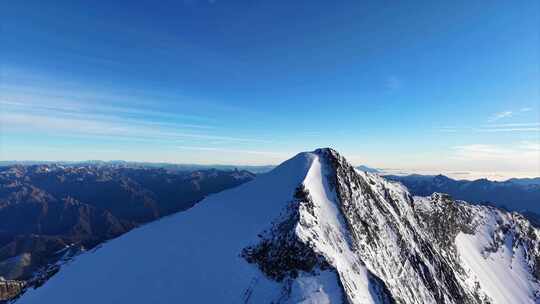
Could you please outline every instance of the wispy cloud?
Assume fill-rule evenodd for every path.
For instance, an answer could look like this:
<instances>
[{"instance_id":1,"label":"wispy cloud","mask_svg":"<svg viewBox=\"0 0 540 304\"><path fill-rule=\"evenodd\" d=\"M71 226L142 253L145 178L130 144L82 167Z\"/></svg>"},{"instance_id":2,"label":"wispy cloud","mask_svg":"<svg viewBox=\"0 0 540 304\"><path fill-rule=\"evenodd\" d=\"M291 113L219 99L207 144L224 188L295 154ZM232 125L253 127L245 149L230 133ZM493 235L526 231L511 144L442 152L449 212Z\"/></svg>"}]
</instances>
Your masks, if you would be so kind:
<instances>
[{"instance_id":1,"label":"wispy cloud","mask_svg":"<svg viewBox=\"0 0 540 304\"><path fill-rule=\"evenodd\" d=\"M523 141L510 146L506 146L487 144L478 144L462 145L453 147L454 153L453 157L461 160L474 161L509 161L525 163L534 163L538 164L540 161L540 143Z\"/></svg>"},{"instance_id":2,"label":"wispy cloud","mask_svg":"<svg viewBox=\"0 0 540 304\"><path fill-rule=\"evenodd\" d=\"M216 121L212 118L207 116L184 113L168 112L156 110L149 107L137 105L125 106L114 105L98 102L87 102L75 101L65 97L38 96L32 95L19 94L10 96L2 95L0 98L0 104L5 112L10 110L30 112L42 111L44 115L56 115L60 113L71 114L97 114L120 117L144 117L148 119L161 119L205 123L210 123Z\"/></svg>"},{"instance_id":3,"label":"wispy cloud","mask_svg":"<svg viewBox=\"0 0 540 304\"><path fill-rule=\"evenodd\" d=\"M448 126L444 126L436 128L437 131L448 133L454 133L465 130L466 129L462 127Z\"/></svg>"},{"instance_id":4,"label":"wispy cloud","mask_svg":"<svg viewBox=\"0 0 540 304\"><path fill-rule=\"evenodd\" d=\"M165 124L148 122L144 121L140 122L135 122L131 120L105 118L97 116L90 116L86 118L80 116L74 115L67 117L56 117L22 113L3 113L0 116L0 123L5 128L29 130L38 130L51 133L65 134L74 135L78 134L85 135L93 135L130 137L135 139L146 138L158 140L190 139L207 140L218 140L230 142L240 142L269 143L271 141L260 138L252 138L232 136L217 134L187 131L177 125L172 126Z\"/></svg>"},{"instance_id":5,"label":"wispy cloud","mask_svg":"<svg viewBox=\"0 0 540 304\"><path fill-rule=\"evenodd\" d=\"M309 131L307 132L302 132L298 134L299 136L314 137L320 137L322 134L322 132L314 131Z\"/></svg>"},{"instance_id":6,"label":"wispy cloud","mask_svg":"<svg viewBox=\"0 0 540 304\"><path fill-rule=\"evenodd\" d=\"M453 147L455 153L454 157L467 160L487 160L506 159L510 159L515 157L515 152L510 149L500 147L495 145L479 144L473 144L469 145L465 145L457 146Z\"/></svg>"},{"instance_id":7,"label":"wispy cloud","mask_svg":"<svg viewBox=\"0 0 540 304\"><path fill-rule=\"evenodd\" d=\"M462 126L458 125L450 126L444 126L436 128L438 131L447 133L470 132L540 132L540 122L498 122L512 117L512 120L523 119L529 116L525 113L533 110L531 107L524 107L517 110L509 110L496 113L492 115L487 119L487 123L476 126Z\"/></svg>"},{"instance_id":8,"label":"wispy cloud","mask_svg":"<svg viewBox=\"0 0 540 304\"><path fill-rule=\"evenodd\" d=\"M268 156L275 157L283 158L287 157L291 155L290 153L284 153L267 151L251 150L237 149L233 149L214 147L210 147L188 146L177 146L176 148L185 150L200 151L209 151L229 153L246 154L251 154Z\"/></svg>"},{"instance_id":9,"label":"wispy cloud","mask_svg":"<svg viewBox=\"0 0 540 304\"><path fill-rule=\"evenodd\" d=\"M182 123L184 116L179 116L169 113L165 113L148 111L148 115L143 119L138 115L124 115L127 113L138 113L142 114L146 113L144 110L130 109L125 110L107 106L105 108L99 107L92 109L72 104L60 105L58 104L54 105L30 104L0 100L0 106L2 106L2 115L8 117L13 115L17 116L24 115L35 115L41 118L47 117L58 118L63 118L88 121L86 120L141 125L179 127L189 129L214 129L217 127L209 123ZM172 119L166 120L162 119L158 119L153 115L166 116Z\"/></svg>"},{"instance_id":10,"label":"wispy cloud","mask_svg":"<svg viewBox=\"0 0 540 304\"><path fill-rule=\"evenodd\" d=\"M513 111L504 111L502 112L496 113L491 116L488 120L490 122L494 122L499 120L505 118L511 117L514 113Z\"/></svg>"},{"instance_id":11,"label":"wispy cloud","mask_svg":"<svg viewBox=\"0 0 540 304\"><path fill-rule=\"evenodd\" d=\"M165 92L151 88L147 90L101 87L97 88L78 83L66 82L48 77L40 79L30 79L25 76L34 73L17 73L8 81L0 82L0 138L5 142L31 134L38 137L47 138L53 148L74 142L84 142L87 150L74 152L76 147L70 148L63 157L71 158L93 152L107 159L112 156L126 158L133 156L143 159L149 157L142 152L157 146L159 151L152 152L152 158L176 159L181 155L203 162L207 159L197 157L200 153L195 152L192 156L184 151L165 150L180 145L187 147L198 147L200 151L214 151L213 158L229 151L228 157L233 160L233 152L241 154L240 159L250 162L256 162L256 155L263 155L273 159L283 159L286 155L275 155L264 150L265 145L276 141L248 128L239 129L227 119L232 115L241 118L258 113L223 102L216 103L208 100L195 100L179 91L170 90ZM139 147L134 151L127 151L120 148L109 154L105 153L99 154L100 149L114 145ZM12 156L23 157L20 153L14 152L17 148L15 144L10 152ZM46 149L40 145L40 151ZM227 150L231 147L239 150ZM21 81L15 81L21 77Z\"/></svg>"},{"instance_id":12,"label":"wispy cloud","mask_svg":"<svg viewBox=\"0 0 540 304\"><path fill-rule=\"evenodd\" d=\"M517 123L495 124L490 124L482 125L478 127L469 127L447 126L439 127L437 130L441 132L449 133L468 132L540 132L540 122L525 122L523 123Z\"/></svg>"},{"instance_id":13,"label":"wispy cloud","mask_svg":"<svg viewBox=\"0 0 540 304\"><path fill-rule=\"evenodd\" d=\"M149 88L139 88L115 86L114 88L108 87L94 87L74 81L53 78L45 76L36 76L36 71L29 70L25 71L18 71L5 77L6 81L0 82L1 99L28 104L75 105L96 110L124 112L128 114L132 113L150 115L154 114L166 117L171 116L200 121L214 121L221 115L228 113L251 115L259 115L264 114L251 108L224 102L202 98L194 98L178 90L161 90ZM173 108L175 112L162 111Z\"/></svg>"},{"instance_id":14,"label":"wispy cloud","mask_svg":"<svg viewBox=\"0 0 540 304\"><path fill-rule=\"evenodd\" d=\"M488 124L483 126L483 127L490 128L499 128L518 127L536 127L540 126L540 122L528 122L524 123L514 123L494 124Z\"/></svg>"},{"instance_id":15,"label":"wispy cloud","mask_svg":"<svg viewBox=\"0 0 540 304\"><path fill-rule=\"evenodd\" d=\"M540 131L540 127L497 127L493 128L483 128L473 129L474 131L479 132L538 132Z\"/></svg>"},{"instance_id":16,"label":"wispy cloud","mask_svg":"<svg viewBox=\"0 0 540 304\"><path fill-rule=\"evenodd\" d=\"M527 112L533 111L532 107L523 107L519 109L508 110L499 112L492 115L488 118L488 122L495 122L499 120L508 118L513 117L518 117L523 115Z\"/></svg>"}]
</instances>

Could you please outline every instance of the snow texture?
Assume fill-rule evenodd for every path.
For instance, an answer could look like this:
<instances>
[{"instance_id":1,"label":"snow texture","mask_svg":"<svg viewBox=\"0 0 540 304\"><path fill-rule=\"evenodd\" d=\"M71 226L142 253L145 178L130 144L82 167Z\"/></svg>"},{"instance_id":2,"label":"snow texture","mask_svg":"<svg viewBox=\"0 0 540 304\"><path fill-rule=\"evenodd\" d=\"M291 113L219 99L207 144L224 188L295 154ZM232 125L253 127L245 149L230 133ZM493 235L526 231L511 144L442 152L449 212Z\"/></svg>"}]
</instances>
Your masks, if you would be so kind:
<instances>
[{"instance_id":1,"label":"snow texture","mask_svg":"<svg viewBox=\"0 0 540 304\"><path fill-rule=\"evenodd\" d=\"M470 282L479 284L489 298L495 303L533 303L536 297L539 289L538 284L531 273L527 259L526 245L520 244L513 232L505 233L493 229L501 224L511 224L512 219L502 212L492 210L485 213L484 224L480 222L475 234L459 233L456 239L456 245L466 271L471 273ZM493 249L493 237L496 233L501 237L502 243Z\"/></svg>"}]
</instances>

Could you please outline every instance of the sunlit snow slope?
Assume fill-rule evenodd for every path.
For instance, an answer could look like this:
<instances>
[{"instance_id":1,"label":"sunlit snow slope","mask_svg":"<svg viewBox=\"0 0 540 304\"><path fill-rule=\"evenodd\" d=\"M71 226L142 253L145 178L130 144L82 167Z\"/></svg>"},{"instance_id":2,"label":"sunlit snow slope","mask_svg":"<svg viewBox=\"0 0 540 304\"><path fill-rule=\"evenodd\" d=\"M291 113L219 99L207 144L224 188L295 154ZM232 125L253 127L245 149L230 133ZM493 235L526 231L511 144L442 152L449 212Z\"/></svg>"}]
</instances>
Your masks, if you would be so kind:
<instances>
[{"instance_id":1,"label":"sunlit snow slope","mask_svg":"<svg viewBox=\"0 0 540 304\"><path fill-rule=\"evenodd\" d=\"M29 291L20 299L21 303L311 303L535 303L539 298L538 276L540 272L539 232L518 214L511 214L489 207L473 206L453 200L446 195L436 194L428 198L412 198L404 187L373 174L356 171L345 159L332 149L320 149L313 152L301 153L269 172L242 186L211 196L190 210L144 226L104 245L96 251L80 255L40 288Z\"/></svg>"}]
</instances>

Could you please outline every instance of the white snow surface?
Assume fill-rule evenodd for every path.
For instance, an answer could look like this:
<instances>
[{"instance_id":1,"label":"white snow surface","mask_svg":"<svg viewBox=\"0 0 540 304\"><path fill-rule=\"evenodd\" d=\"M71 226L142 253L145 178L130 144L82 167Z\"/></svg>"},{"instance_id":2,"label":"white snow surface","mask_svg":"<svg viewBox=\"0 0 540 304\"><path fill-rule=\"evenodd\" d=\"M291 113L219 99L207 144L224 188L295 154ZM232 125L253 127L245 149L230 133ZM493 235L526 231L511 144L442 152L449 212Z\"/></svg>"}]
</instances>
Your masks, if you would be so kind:
<instances>
[{"instance_id":1,"label":"white snow surface","mask_svg":"<svg viewBox=\"0 0 540 304\"><path fill-rule=\"evenodd\" d=\"M535 303L535 292L538 292L539 286L530 273L529 267L524 254L524 249L521 245L516 248L513 246L514 240L512 234L504 236L504 243L494 252L485 249L493 243L493 235L497 232L492 228L496 226L496 219L506 220L504 214L496 211L493 211L476 230L475 234L467 234L460 232L456 238L456 246L464 267L470 275L469 283L475 284L478 283L482 289L490 299L493 304L516 303Z\"/></svg>"},{"instance_id":2,"label":"white snow surface","mask_svg":"<svg viewBox=\"0 0 540 304\"><path fill-rule=\"evenodd\" d=\"M343 296L340 286L338 284L338 277L334 272L328 271L324 271L317 275L309 275L302 273L293 283L290 297L287 302L290 303L315 304L319 304L340 303Z\"/></svg>"},{"instance_id":3,"label":"white snow surface","mask_svg":"<svg viewBox=\"0 0 540 304\"><path fill-rule=\"evenodd\" d=\"M73 304L103 303L245 303L244 291L249 287L254 287L248 303L267 303L280 295L281 285L266 278L257 267L246 262L240 255L242 248L257 241L257 234L278 216L283 206L291 200L295 189L304 179L316 155L309 153L301 153L276 168L272 171L236 188L212 195L191 209L143 226L103 245L93 252L80 255L40 288L27 291L19 302L24 304L37 303Z\"/></svg>"}]
</instances>

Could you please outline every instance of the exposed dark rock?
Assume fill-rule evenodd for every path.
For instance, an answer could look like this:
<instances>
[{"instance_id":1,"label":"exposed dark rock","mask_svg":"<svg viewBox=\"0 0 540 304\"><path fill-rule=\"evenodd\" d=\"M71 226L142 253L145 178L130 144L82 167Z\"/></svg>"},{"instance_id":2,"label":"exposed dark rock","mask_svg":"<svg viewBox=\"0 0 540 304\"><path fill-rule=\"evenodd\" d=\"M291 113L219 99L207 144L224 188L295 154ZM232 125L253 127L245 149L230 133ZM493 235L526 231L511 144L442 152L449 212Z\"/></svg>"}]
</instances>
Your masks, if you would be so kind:
<instances>
[{"instance_id":1,"label":"exposed dark rock","mask_svg":"<svg viewBox=\"0 0 540 304\"><path fill-rule=\"evenodd\" d=\"M299 205L305 205L308 211L314 207L309 196L309 192L301 185L297 189L294 196L295 200L291 201L286 210L284 210L278 223L273 223L271 228L260 235L260 241L256 244L243 249L241 255L250 263L256 263L261 270L263 272L271 278L277 281L281 281L287 277L296 278L299 271L308 272L312 272L316 268L323 270L329 267L323 257L315 253L310 245L305 243L299 239L295 232L295 228L298 223L300 218L299 211Z\"/></svg>"},{"instance_id":2,"label":"exposed dark rock","mask_svg":"<svg viewBox=\"0 0 540 304\"><path fill-rule=\"evenodd\" d=\"M414 206L411 196L396 197L382 184L379 193L375 193L369 176L364 176L357 174L356 170L340 155L332 149L323 149L316 152L327 159L327 163L331 166L328 177L336 192L340 207L354 241L355 248L364 261L370 260L371 255L370 251L384 248L387 236L379 231L383 224L400 245L398 249L402 257L406 259L415 275L430 292L437 303L446 303L446 298L458 303L481 303L474 294L470 293L461 286L456 277L456 271L461 271L453 245L455 237L459 231L470 231L467 215L464 211L456 207L456 203L446 196L442 195L434 197L436 203L443 205L441 213L430 214L423 219L421 212L416 215L423 224L428 238L413 227L416 223L404 213L407 209L402 204L406 203L410 209ZM398 302L407 301L399 298L403 291L397 292L391 287L390 292ZM441 247L454 254L445 257L437 254ZM414 246L408 242L410 238L414 239L420 246ZM366 252L367 247L372 248ZM412 293L408 296L414 297Z\"/></svg>"},{"instance_id":3,"label":"exposed dark rock","mask_svg":"<svg viewBox=\"0 0 540 304\"><path fill-rule=\"evenodd\" d=\"M21 293L25 286L25 282L23 281L9 280L5 280L0 278L0 303L2 303L17 296Z\"/></svg>"}]
</instances>

